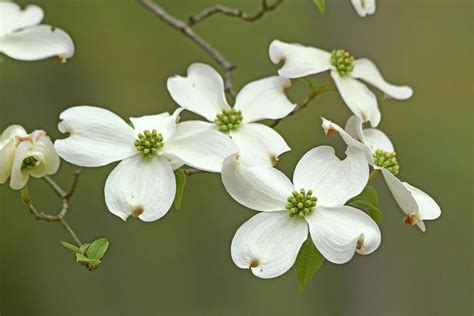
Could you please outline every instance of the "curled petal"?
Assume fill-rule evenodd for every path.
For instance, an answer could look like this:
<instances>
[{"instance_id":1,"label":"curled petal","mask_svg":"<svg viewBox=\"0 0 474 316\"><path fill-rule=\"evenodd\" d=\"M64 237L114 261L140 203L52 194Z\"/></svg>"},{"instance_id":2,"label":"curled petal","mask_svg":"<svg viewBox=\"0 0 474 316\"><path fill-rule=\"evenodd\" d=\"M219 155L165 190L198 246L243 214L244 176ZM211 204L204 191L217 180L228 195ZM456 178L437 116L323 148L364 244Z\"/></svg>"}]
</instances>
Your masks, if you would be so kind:
<instances>
[{"instance_id":1,"label":"curled petal","mask_svg":"<svg viewBox=\"0 0 474 316\"><path fill-rule=\"evenodd\" d=\"M0 150L5 146L17 136L26 136L27 134L25 130L22 126L18 125L11 125L4 130L0 137Z\"/></svg>"},{"instance_id":2,"label":"curled petal","mask_svg":"<svg viewBox=\"0 0 474 316\"><path fill-rule=\"evenodd\" d=\"M403 100L410 98L413 94L413 90L407 86L396 86L386 82L375 65L369 59L363 58L364 59L359 59L354 62L354 69L350 75L355 78L361 79L371 84L381 90L387 95L396 99Z\"/></svg>"},{"instance_id":3,"label":"curled petal","mask_svg":"<svg viewBox=\"0 0 474 316\"><path fill-rule=\"evenodd\" d=\"M285 93L285 90L291 86L291 80L278 76L274 76L255 81L248 84L237 94L235 109L243 111L243 123L253 122L264 119L279 119L285 117L294 110L296 104L290 102Z\"/></svg>"},{"instance_id":4,"label":"curled petal","mask_svg":"<svg viewBox=\"0 0 474 316\"><path fill-rule=\"evenodd\" d=\"M353 115L347 121L345 127L345 131L351 136L362 143L364 143L363 124L362 122L357 116Z\"/></svg>"},{"instance_id":5,"label":"curled petal","mask_svg":"<svg viewBox=\"0 0 474 316\"><path fill-rule=\"evenodd\" d=\"M65 160L76 165L88 167L96 167L101 166L130 157L139 153L134 146L136 137L133 129L119 117L108 110L96 107L86 106L78 106L67 109L60 116L60 122L58 126L59 130L63 133L69 133L69 137L61 140L56 140L55 147L59 155Z\"/></svg>"},{"instance_id":6,"label":"curled petal","mask_svg":"<svg viewBox=\"0 0 474 316\"><path fill-rule=\"evenodd\" d=\"M375 251L379 246L381 242L381 235L380 230L376 223L365 213L357 209L347 206L342 206L333 208L321 207L318 206L311 214L305 217L309 225L311 237L316 247L327 260L333 263L340 264L348 262L353 256L356 251L360 254L369 254Z\"/></svg>"},{"instance_id":7,"label":"curled petal","mask_svg":"<svg viewBox=\"0 0 474 316\"><path fill-rule=\"evenodd\" d=\"M233 239L231 247L231 253L233 261L239 268L246 269L250 269L255 276L266 279L277 277L285 273L293 266L301 246L307 238L308 234L308 226L304 220L290 217L287 212L275 212L271 213L261 213L254 216L240 227L237 231Z\"/></svg>"},{"instance_id":8,"label":"curled petal","mask_svg":"<svg viewBox=\"0 0 474 316\"><path fill-rule=\"evenodd\" d=\"M241 159L248 164L257 165L262 164L272 166L277 162L280 155L290 150L290 148L280 134L273 129L265 125L256 123L243 124L237 131L231 131L230 135L237 145L241 155Z\"/></svg>"},{"instance_id":9,"label":"curled petal","mask_svg":"<svg viewBox=\"0 0 474 316\"><path fill-rule=\"evenodd\" d=\"M375 0L350 0L359 16L363 17L374 14L375 12L376 7Z\"/></svg>"},{"instance_id":10,"label":"curled petal","mask_svg":"<svg viewBox=\"0 0 474 316\"><path fill-rule=\"evenodd\" d=\"M375 127L380 123L381 115L377 103L376 97L364 84L349 76L341 77L336 70L332 70L331 75L335 83L342 98L351 111L360 119L364 122L370 121L371 126Z\"/></svg>"},{"instance_id":11,"label":"curled petal","mask_svg":"<svg viewBox=\"0 0 474 316\"><path fill-rule=\"evenodd\" d=\"M432 198L427 194L421 190L403 181L403 184L412 194L418 206L418 211L420 215L421 220L433 220L439 218L441 215L441 211L440 207L433 198Z\"/></svg>"},{"instance_id":12,"label":"curled petal","mask_svg":"<svg viewBox=\"0 0 474 316\"><path fill-rule=\"evenodd\" d=\"M38 161L38 165L34 168L28 171L33 177L40 178L46 175L50 175L54 174L58 171L60 164L60 159L58 155L50 138L46 136L44 131L35 131L33 134L33 147L30 151L30 156L35 157ZM34 137L36 133L39 137Z\"/></svg>"},{"instance_id":13,"label":"curled petal","mask_svg":"<svg viewBox=\"0 0 474 316\"><path fill-rule=\"evenodd\" d=\"M327 146L319 146L309 151L301 158L296 167L294 173L294 185L297 190L303 189L308 190L312 190L317 198L317 205L331 207L342 206L351 198L359 194L364 188L368 181L369 169L367 161L363 152L355 147L348 147L346 153L347 157L341 161L335 154L334 148Z\"/></svg>"},{"instance_id":14,"label":"curled petal","mask_svg":"<svg viewBox=\"0 0 474 316\"><path fill-rule=\"evenodd\" d=\"M225 109L230 109L225 98L223 80L219 73L211 67L205 64L197 63L190 65L187 72L187 77L176 75L168 79L167 86L169 92L174 101L184 108L202 116L210 121L214 121L216 115Z\"/></svg>"},{"instance_id":15,"label":"curled petal","mask_svg":"<svg viewBox=\"0 0 474 316\"><path fill-rule=\"evenodd\" d=\"M31 156L31 152L30 151L33 147L33 143L26 141L19 143L16 149L13 160L11 171L10 183L10 187L14 190L19 190L23 188L27 183L29 179L29 173L27 169L23 168L23 161L27 158Z\"/></svg>"},{"instance_id":16,"label":"curled petal","mask_svg":"<svg viewBox=\"0 0 474 316\"><path fill-rule=\"evenodd\" d=\"M311 47L306 47L299 44L290 44L278 40L274 40L269 47L269 53L271 61L276 64L284 62L283 67L278 71L279 75L288 78L295 78L304 77L313 74L319 73L331 69L330 58L330 53L326 52L326 51Z\"/></svg>"},{"instance_id":17,"label":"curled petal","mask_svg":"<svg viewBox=\"0 0 474 316\"><path fill-rule=\"evenodd\" d=\"M377 129L368 128L363 130L365 143L371 150L372 153L376 153L374 152L379 149L388 152L393 152L394 150L393 144L391 142L387 135L381 131Z\"/></svg>"},{"instance_id":18,"label":"curled petal","mask_svg":"<svg viewBox=\"0 0 474 316\"><path fill-rule=\"evenodd\" d=\"M287 199L291 194L294 189L292 184L288 178L281 172L273 167L264 165L254 166L248 166L241 162L238 155L233 155L225 160L221 175L224 186L233 199L239 203L249 208L259 211L278 211L285 210Z\"/></svg>"},{"instance_id":19,"label":"curled petal","mask_svg":"<svg viewBox=\"0 0 474 316\"><path fill-rule=\"evenodd\" d=\"M393 196L399 205L403 212L404 212L408 215L416 215L418 211L418 205L415 199L411 193L403 183L389 171L384 168L381 168L381 171L388 186Z\"/></svg>"},{"instance_id":20,"label":"curled petal","mask_svg":"<svg viewBox=\"0 0 474 316\"><path fill-rule=\"evenodd\" d=\"M70 36L65 32L58 28L53 28L48 25L40 25L20 30L10 34L7 34L0 39L0 52L2 52L9 57L20 60L29 61L45 59L50 57L57 56L63 61L73 56L74 54L74 44Z\"/></svg>"},{"instance_id":21,"label":"curled petal","mask_svg":"<svg viewBox=\"0 0 474 316\"><path fill-rule=\"evenodd\" d=\"M173 171L168 161L163 157L157 156L149 159L139 156L135 156L124 160L113 170L106 181L105 190L105 198L107 206L110 212L121 218L125 221L129 216L133 216L147 222L154 221L162 217L167 213L173 202L176 191L176 183Z\"/></svg>"}]
</instances>

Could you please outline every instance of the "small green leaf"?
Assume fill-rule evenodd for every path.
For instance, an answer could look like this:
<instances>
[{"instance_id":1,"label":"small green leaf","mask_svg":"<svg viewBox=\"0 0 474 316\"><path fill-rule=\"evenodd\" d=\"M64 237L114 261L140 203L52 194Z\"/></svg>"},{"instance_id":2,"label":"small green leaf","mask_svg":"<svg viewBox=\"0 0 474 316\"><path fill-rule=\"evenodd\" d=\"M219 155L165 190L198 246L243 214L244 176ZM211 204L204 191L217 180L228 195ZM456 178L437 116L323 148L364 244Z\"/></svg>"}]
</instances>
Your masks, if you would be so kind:
<instances>
[{"instance_id":1,"label":"small green leaf","mask_svg":"<svg viewBox=\"0 0 474 316\"><path fill-rule=\"evenodd\" d=\"M84 253L85 255L86 251L90 245L89 243L85 243L87 244L83 244L80 246L80 250L83 255Z\"/></svg>"},{"instance_id":2,"label":"small green leaf","mask_svg":"<svg viewBox=\"0 0 474 316\"><path fill-rule=\"evenodd\" d=\"M105 238L101 238L91 243L87 250L87 257L90 259L95 260L93 259L99 260L103 257L109 245L109 241Z\"/></svg>"},{"instance_id":3,"label":"small green leaf","mask_svg":"<svg viewBox=\"0 0 474 316\"><path fill-rule=\"evenodd\" d=\"M81 254L76 254L76 261L79 263L87 265L89 268L92 267L97 267L102 262L98 259L94 259L88 258L85 256Z\"/></svg>"},{"instance_id":4,"label":"small green leaf","mask_svg":"<svg viewBox=\"0 0 474 316\"><path fill-rule=\"evenodd\" d=\"M313 2L320 12L320 13L324 15L326 11L326 5L325 0L313 0Z\"/></svg>"},{"instance_id":5,"label":"small green leaf","mask_svg":"<svg viewBox=\"0 0 474 316\"><path fill-rule=\"evenodd\" d=\"M376 189L368 184L364 189L359 195L349 200L346 204L352 206L366 210L369 216L379 225L382 221L383 217L382 212L378 207L378 195Z\"/></svg>"},{"instance_id":6,"label":"small green leaf","mask_svg":"<svg viewBox=\"0 0 474 316\"><path fill-rule=\"evenodd\" d=\"M324 261L324 258L314 245L310 237L303 244L299 252L294 266L296 270L298 278L299 289L302 294L306 285L311 279L314 275L319 269Z\"/></svg>"},{"instance_id":7,"label":"small green leaf","mask_svg":"<svg viewBox=\"0 0 474 316\"><path fill-rule=\"evenodd\" d=\"M174 201L174 205L177 210L181 208L184 191L186 184L186 174L183 170L179 169L175 171L174 170L176 181L176 193Z\"/></svg>"},{"instance_id":8,"label":"small green leaf","mask_svg":"<svg viewBox=\"0 0 474 316\"><path fill-rule=\"evenodd\" d=\"M68 249L78 254L82 254L82 251L77 247L64 241L60 241L61 245Z\"/></svg>"}]
</instances>

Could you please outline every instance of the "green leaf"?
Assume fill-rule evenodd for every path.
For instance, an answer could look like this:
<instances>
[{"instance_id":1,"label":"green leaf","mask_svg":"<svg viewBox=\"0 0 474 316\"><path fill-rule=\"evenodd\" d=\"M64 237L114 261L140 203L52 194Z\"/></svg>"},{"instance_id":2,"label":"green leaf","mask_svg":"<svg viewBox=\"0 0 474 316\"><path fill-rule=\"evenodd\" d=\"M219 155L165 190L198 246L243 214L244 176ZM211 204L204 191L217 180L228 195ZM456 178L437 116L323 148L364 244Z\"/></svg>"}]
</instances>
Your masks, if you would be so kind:
<instances>
[{"instance_id":1,"label":"green leaf","mask_svg":"<svg viewBox=\"0 0 474 316\"><path fill-rule=\"evenodd\" d=\"M96 260L101 260L104 255L109 245L109 241L105 238L101 238L91 243L87 250L87 256L89 259Z\"/></svg>"},{"instance_id":2,"label":"green leaf","mask_svg":"<svg viewBox=\"0 0 474 316\"><path fill-rule=\"evenodd\" d=\"M320 12L320 13L324 15L326 11L326 5L325 0L313 0L313 2Z\"/></svg>"},{"instance_id":3,"label":"green leaf","mask_svg":"<svg viewBox=\"0 0 474 316\"><path fill-rule=\"evenodd\" d=\"M82 254L82 251L77 247L64 241L60 241L61 245L68 249L78 254Z\"/></svg>"},{"instance_id":4,"label":"green leaf","mask_svg":"<svg viewBox=\"0 0 474 316\"><path fill-rule=\"evenodd\" d=\"M90 245L89 243L85 243L87 244L83 244L80 246L80 250L83 255L84 253L85 255L86 251Z\"/></svg>"},{"instance_id":5,"label":"green leaf","mask_svg":"<svg viewBox=\"0 0 474 316\"><path fill-rule=\"evenodd\" d=\"M346 204L352 206L366 210L369 215L377 224L381 223L383 218L382 211L378 207L379 200L377 192L375 188L369 185L364 188L364 189L359 195L349 200Z\"/></svg>"},{"instance_id":6,"label":"green leaf","mask_svg":"<svg viewBox=\"0 0 474 316\"><path fill-rule=\"evenodd\" d=\"M314 275L319 269L324 261L324 258L314 245L310 237L303 244L299 252L294 266L296 270L298 279L299 289L302 294L306 285L311 279Z\"/></svg>"},{"instance_id":7,"label":"green leaf","mask_svg":"<svg viewBox=\"0 0 474 316\"><path fill-rule=\"evenodd\" d=\"M85 256L81 254L76 254L76 261L79 263L85 264L89 266L94 267L98 266L101 262L99 259L94 259L88 258Z\"/></svg>"},{"instance_id":8,"label":"green leaf","mask_svg":"<svg viewBox=\"0 0 474 316\"><path fill-rule=\"evenodd\" d=\"M179 169L174 171L176 180L176 193L174 201L174 207L178 210L181 208L183 196L187 178L186 179L186 174L183 170Z\"/></svg>"}]
</instances>

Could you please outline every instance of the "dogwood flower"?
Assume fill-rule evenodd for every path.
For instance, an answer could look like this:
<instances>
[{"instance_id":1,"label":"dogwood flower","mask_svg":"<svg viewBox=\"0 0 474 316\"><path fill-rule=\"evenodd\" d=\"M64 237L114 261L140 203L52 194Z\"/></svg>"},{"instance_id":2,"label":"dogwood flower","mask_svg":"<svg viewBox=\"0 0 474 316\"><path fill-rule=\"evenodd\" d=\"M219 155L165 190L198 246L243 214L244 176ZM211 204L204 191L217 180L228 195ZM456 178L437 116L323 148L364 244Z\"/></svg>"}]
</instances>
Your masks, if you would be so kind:
<instances>
[{"instance_id":1,"label":"dogwood flower","mask_svg":"<svg viewBox=\"0 0 474 316\"><path fill-rule=\"evenodd\" d=\"M0 139L0 183L5 183L10 177L10 187L15 190L19 190L26 186L29 179L30 175L36 178L39 178L56 173L59 167L60 163L59 157L54 148L53 144L45 131L37 130L28 135L22 126L16 125L12 125L3 132Z\"/></svg>"},{"instance_id":2,"label":"dogwood flower","mask_svg":"<svg viewBox=\"0 0 474 316\"><path fill-rule=\"evenodd\" d=\"M376 5L375 0L351 0L352 4L359 16L364 17L368 15L371 15L375 13Z\"/></svg>"},{"instance_id":3,"label":"dogwood flower","mask_svg":"<svg viewBox=\"0 0 474 316\"><path fill-rule=\"evenodd\" d=\"M438 204L429 195L417 188L405 182L400 181L395 175L399 173L399 166L394 148L390 140L387 135L378 129L368 128L363 129L362 123L357 117L352 116L348 121L344 130L338 125L323 118L323 127L327 135L332 135L338 132L348 146L354 146L364 151L368 163L376 170L380 170L387 184L395 199L404 213L406 214L405 223L418 226L424 232L426 228L423 221L437 219L441 214L441 210Z\"/></svg>"},{"instance_id":4,"label":"dogwood flower","mask_svg":"<svg viewBox=\"0 0 474 316\"><path fill-rule=\"evenodd\" d=\"M182 107L206 118L210 123L199 121L189 121L185 123L195 130L217 130L231 137L237 145L241 154L241 158L253 163L275 164L279 155L290 150L284 139L274 130L265 125L254 122L265 119L277 119L285 117L295 108L296 104L291 103L283 91L290 86L291 82L287 79L276 76L266 78L249 83L237 95L234 107L230 107L225 96L223 79L216 70L205 64L195 63L188 68L187 77L175 76L168 79L167 86L172 98Z\"/></svg>"},{"instance_id":5,"label":"dogwood flower","mask_svg":"<svg viewBox=\"0 0 474 316\"><path fill-rule=\"evenodd\" d=\"M210 172L220 172L223 160L237 151L235 144L222 134L215 131L207 130L195 131L187 124L177 122L180 109L172 115L165 113L135 118L130 118L133 128L117 115L105 109L88 106L77 106L65 110L60 116L59 130L63 133L68 133L69 137L55 142L55 147L61 157L68 162L85 167L97 167L106 165L117 161L121 161L108 177L105 186L105 200L109 211L125 221L130 215L145 221L154 221L164 216L172 205L176 190L176 184L173 170L185 164Z\"/></svg>"},{"instance_id":6,"label":"dogwood flower","mask_svg":"<svg viewBox=\"0 0 474 316\"><path fill-rule=\"evenodd\" d=\"M293 266L299 250L309 233L316 247L326 259L339 265L348 262L356 252L360 254L369 254L377 249L381 241L381 233L376 223L365 213L352 207L344 205L348 200L361 192L367 183L369 169L363 153L355 147L349 147L346 152L347 157L342 161L336 156L333 147L321 146L308 151L298 163L294 172L293 183L281 172L267 165L249 166L240 161L238 155L233 155L225 160L221 176L227 192L239 203L253 210L262 211L243 224L237 231L233 239L231 247L232 259L237 266L244 269L250 268L253 274L261 278L273 278L285 273Z\"/></svg>"},{"instance_id":7,"label":"dogwood flower","mask_svg":"<svg viewBox=\"0 0 474 316\"><path fill-rule=\"evenodd\" d=\"M298 78L330 70L333 79L343 100L352 112L364 122L370 121L371 127L376 127L379 123L381 119L381 114L378 107L375 95L362 83L356 79L361 79L375 86L391 97L402 100L410 98L413 92L411 88L407 86L396 86L386 82L375 65L370 60L365 58L354 60L350 53L341 49L337 49L329 52L316 48L303 46L299 44L289 44L275 39L271 44L269 50L270 57L273 63L285 62L283 66L278 72L281 76L288 78Z\"/></svg>"},{"instance_id":8,"label":"dogwood flower","mask_svg":"<svg viewBox=\"0 0 474 316\"><path fill-rule=\"evenodd\" d=\"M20 60L29 61L45 59L54 56L58 56L63 63L74 54L74 44L70 36L62 30L58 28L54 28L48 25L39 25L43 19L44 13L40 7L35 5L28 5L23 11L16 3L7 1L8 2L0 2L0 52L12 58Z\"/></svg>"}]
</instances>

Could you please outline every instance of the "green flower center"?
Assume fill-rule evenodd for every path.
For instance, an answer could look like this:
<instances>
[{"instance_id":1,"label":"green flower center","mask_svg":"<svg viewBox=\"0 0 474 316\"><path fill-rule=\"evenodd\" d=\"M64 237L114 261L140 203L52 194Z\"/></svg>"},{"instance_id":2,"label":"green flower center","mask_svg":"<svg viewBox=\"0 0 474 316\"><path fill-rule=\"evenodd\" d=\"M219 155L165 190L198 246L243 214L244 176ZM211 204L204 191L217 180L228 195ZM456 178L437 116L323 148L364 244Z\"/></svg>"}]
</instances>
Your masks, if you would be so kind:
<instances>
[{"instance_id":1,"label":"green flower center","mask_svg":"<svg viewBox=\"0 0 474 316\"><path fill-rule=\"evenodd\" d=\"M220 132L228 132L234 130L234 131L238 129L243 119L242 111L233 109L229 109L227 110L223 110L222 113L217 115L214 121L218 128Z\"/></svg>"},{"instance_id":2,"label":"green flower center","mask_svg":"<svg viewBox=\"0 0 474 316\"><path fill-rule=\"evenodd\" d=\"M353 61L354 63L354 57L350 55L350 53L345 50L341 49L336 49L331 52L331 56L330 61L332 65L336 68L340 76L344 76L351 72L354 68Z\"/></svg>"},{"instance_id":3,"label":"green flower center","mask_svg":"<svg viewBox=\"0 0 474 316\"><path fill-rule=\"evenodd\" d=\"M382 150L378 149L373 156L375 166L382 167L388 170L393 174L395 175L399 173L400 166L399 165L396 156L396 152L386 152Z\"/></svg>"},{"instance_id":4,"label":"green flower center","mask_svg":"<svg viewBox=\"0 0 474 316\"><path fill-rule=\"evenodd\" d=\"M154 129L152 131L146 130L142 133L139 134L137 139L134 144L137 150L141 153L143 157L151 157L155 155L163 146L163 136Z\"/></svg>"},{"instance_id":5,"label":"green flower center","mask_svg":"<svg viewBox=\"0 0 474 316\"><path fill-rule=\"evenodd\" d=\"M305 191L305 189L301 189L299 193L297 191L293 191L291 196L288 197L287 202L286 208L289 212L290 217L296 216L303 217L311 213L316 205L317 199L315 196L312 196L313 192L312 190Z\"/></svg>"},{"instance_id":6,"label":"green flower center","mask_svg":"<svg viewBox=\"0 0 474 316\"><path fill-rule=\"evenodd\" d=\"M26 158L23 160L22 167L20 168L25 169L32 169L36 167L39 163L39 161L33 156L31 156Z\"/></svg>"}]
</instances>

